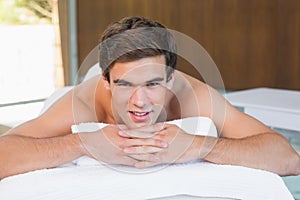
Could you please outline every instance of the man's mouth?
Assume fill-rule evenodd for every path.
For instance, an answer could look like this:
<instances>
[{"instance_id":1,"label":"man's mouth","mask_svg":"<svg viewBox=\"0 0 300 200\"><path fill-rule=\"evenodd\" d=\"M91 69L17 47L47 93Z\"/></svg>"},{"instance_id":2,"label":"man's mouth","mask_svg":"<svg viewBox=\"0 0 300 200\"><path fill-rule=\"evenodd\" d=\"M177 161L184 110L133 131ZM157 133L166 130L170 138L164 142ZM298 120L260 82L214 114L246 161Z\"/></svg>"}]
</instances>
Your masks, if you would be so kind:
<instances>
[{"instance_id":1,"label":"man's mouth","mask_svg":"<svg viewBox=\"0 0 300 200\"><path fill-rule=\"evenodd\" d=\"M144 116L148 114L150 112L137 112L131 111L129 112L137 116Z\"/></svg>"},{"instance_id":2,"label":"man's mouth","mask_svg":"<svg viewBox=\"0 0 300 200\"><path fill-rule=\"evenodd\" d=\"M133 111L129 111L129 113L133 121L136 121L143 122L147 120L149 116L150 112L141 112Z\"/></svg>"}]
</instances>

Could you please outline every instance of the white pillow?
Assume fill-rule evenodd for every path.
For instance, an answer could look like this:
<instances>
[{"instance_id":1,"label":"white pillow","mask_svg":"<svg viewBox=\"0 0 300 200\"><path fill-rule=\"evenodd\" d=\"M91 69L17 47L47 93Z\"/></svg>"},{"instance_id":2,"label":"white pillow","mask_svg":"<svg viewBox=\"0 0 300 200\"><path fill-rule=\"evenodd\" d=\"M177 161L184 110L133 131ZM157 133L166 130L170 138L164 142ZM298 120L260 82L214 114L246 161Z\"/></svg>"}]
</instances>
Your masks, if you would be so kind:
<instances>
[{"instance_id":1,"label":"white pillow","mask_svg":"<svg viewBox=\"0 0 300 200\"><path fill-rule=\"evenodd\" d=\"M86 74L83 80L84 81L85 81L97 75L101 74L102 71L99 65L99 63L97 63L91 67Z\"/></svg>"}]
</instances>

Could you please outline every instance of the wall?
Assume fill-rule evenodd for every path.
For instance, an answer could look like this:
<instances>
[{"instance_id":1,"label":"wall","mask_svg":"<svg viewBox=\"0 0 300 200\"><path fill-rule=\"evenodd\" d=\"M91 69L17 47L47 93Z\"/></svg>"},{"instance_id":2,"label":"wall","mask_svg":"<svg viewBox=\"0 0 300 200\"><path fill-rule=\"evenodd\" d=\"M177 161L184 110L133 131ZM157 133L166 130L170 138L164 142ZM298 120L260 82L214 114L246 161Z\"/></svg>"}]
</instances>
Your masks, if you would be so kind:
<instances>
[{"instance_id":1,"label":"wall","mask_svg":"<svg viewBox=\"0 0 300 200\"><path fill-rule=\"evenodd\" d=\"M100 35L107 25L126 16L137 15L148 17L159 21L171 29L179 31L198 41L208 52L218 66L227 89L242 89L260 86L300 90L300 0L294 0L186 0L108 0L93 0L89 1L83 0L77 0L78 34L78 62L81 63L91 50L99 43ZM194 76L200 78L189 64L181 60L179 69L185 71Z\"/></svg>"}]
</instances>

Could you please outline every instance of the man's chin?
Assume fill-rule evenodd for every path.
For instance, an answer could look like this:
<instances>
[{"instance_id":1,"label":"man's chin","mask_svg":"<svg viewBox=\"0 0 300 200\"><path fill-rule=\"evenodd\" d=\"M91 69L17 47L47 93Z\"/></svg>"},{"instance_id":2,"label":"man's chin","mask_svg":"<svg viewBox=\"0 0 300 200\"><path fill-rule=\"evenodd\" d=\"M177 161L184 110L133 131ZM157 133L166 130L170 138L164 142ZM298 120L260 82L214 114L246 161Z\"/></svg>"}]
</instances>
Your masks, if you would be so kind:
<instances>
[{"instance_id":1,"label":"man's chin","mask_svg":"<svg viewBox=\"0 0 300 200\"><path fill-rule=\"evenodd\" d=\"M148 126L152 124L151 122L131 122L127 124L127 127L132 129L137 128Z\"/></svg>"},{"instance_id":2,"label":"man's chin","mask_svg":"<svg viewBox=\"0 0 300 200\"><path fill-rule=\"evenodd\" d=\"M143 121L133 121L132 119L128 119L125 121L124 119L123 121L127 128L128 127L130 129L134 129L147 126L152 125L156 122L153 123L153 121L148 119L149 120Z\"/></svg>"}]
</instances>

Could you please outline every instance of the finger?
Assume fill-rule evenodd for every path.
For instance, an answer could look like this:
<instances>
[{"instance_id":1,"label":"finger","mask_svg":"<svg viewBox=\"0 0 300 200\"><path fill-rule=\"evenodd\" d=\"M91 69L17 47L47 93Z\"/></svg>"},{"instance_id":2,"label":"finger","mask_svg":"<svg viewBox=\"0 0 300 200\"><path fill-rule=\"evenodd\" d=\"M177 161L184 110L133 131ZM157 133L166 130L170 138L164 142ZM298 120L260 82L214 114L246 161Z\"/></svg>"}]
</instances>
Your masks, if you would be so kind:
<instances>
[{"instance_id":1,"label":"finger","mask_svg":"<svg viewBox=\"0 0 300 200\"><path fill-rule=\"evenodd\" d=\"M139 161L141 162L136 162L134 166L135 167L141 169L157 165L158 164L160 164L156 162L144 161Z\"/></svg>"},{"instance_id":2,"label":"finger","mask_svg":"<svg viewBox=\"0 0 300 200\"><path fill-rule=\"evenodd\" d=\"M130 166L135 166L135 165L138 161L135 159L131 157L129 157L125 155L125 156L122 157L120 164Z\"/></svg>"},{"instance_id":3,"label":"finger","mask_svg":"<svg viewBox=\"0 0 300 200\"><path fill-rule=\"evenodd\" d=\"M132 155L128 155L128 157L130 157L138 161L143 161L156 162L160 162L161 159L160 156L153 154L134 154Z\"/></svg>"},{"instance_id":4,"label":"finger","mask_svg":"<svg viewBox=\"0 0 300 200\"><path fill-rule=\"evenodd\" d=\"M168 147L168 143L161 140L156 139L152 139L152 138L150 139L129 139L125 141L123 145L125 146L123 147L140 146L152 146L162 148L166 148Z\"/></svg>"},{"instance_id":5,"label":"finger","mask_svg":"<svg viewBox=\"0 0 300 200\"><path fill-rule=\"evenodd\" d=\"M157 123L150 125L140 127L135 129L136 130L147 132L157 132L163 129L164 129L165 125L165 122L161 122Z\"/></svg>"},{"instance_id":6,"label":"finger","mask_svg":"<svg viewBox=\"0 0 300 200\"><path fill-rule=\"evenodd\" d=\"M131 138L131 136L127 134L126 133L125 131L121 130L117 132L119 133L118 134L122 137Z\"/></svg>"},{"instance_id":7,"label":"finger","mask_svg":"<svg viewBox=\"0 0 300 200\"><path fill-rule=\"evenodd\" d=\"M130 147L124 148L123 152L124 151L127 154L141 154L154 153L159 152L165 149L151 146L137 146L135 147Z\"/></svg>"},{"instance_id":8,"label":"finger","mask_svg":"<svg viewBox=\"0 0 300 200\"><path fill-rule=\"evenodd\" d=\"M122 130L118 132L119 135L123 137L130 138L151 138L156 134L152 133L139 131L134 130L130 130L126 131Z\"/></svg>"}]
</instances>

